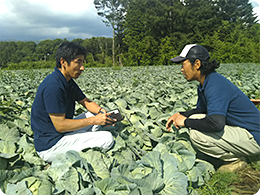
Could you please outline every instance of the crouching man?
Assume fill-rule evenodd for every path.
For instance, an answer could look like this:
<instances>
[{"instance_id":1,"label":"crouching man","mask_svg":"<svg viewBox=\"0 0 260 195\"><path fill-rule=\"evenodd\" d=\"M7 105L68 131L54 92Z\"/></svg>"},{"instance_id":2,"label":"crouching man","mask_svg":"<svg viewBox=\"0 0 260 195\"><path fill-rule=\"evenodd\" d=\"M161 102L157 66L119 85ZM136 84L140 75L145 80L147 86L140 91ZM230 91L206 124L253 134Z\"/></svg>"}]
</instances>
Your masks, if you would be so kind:
<instances>
[{"instance_id":1,"label":"crouching man","mask_svg":"<svg viewBox=\"0 0 260 195\"><path fill-rule=\"evenodd\" d=\"M166 128L170 130L173 124L176 128L185 127L190 128L190 138L193 144L199 151L212 157L222 159L225 163L218 169L221 171L235 171L246 167L246 157L252 155L260 155L260 112L256 107L244 93L227 79L214 70L220 66L215 60L210 61L210 55L204 47L196 44L191 44L185 46L180 56L170 59L175 63L182 63L181 70L186 80L191 81L195 80L199 82L197 91L198 95L197 108L184 112L180 112L176 113L169 118L166 124Z\"/></svg>"},{"instance_id":2,"label":"crouching man","mask_svg":"<svg viewBox=\"0 0 260 195\"><path fill-rule=\"evenodd\" d=\"M85 58L86 53L85 48L75 43L65 42L58 47L56 54L56 66L54 72L45 78L38 88L31 112L31 127L34 133L34 145L39 156L44 160L51 163L57 155L72 150L80 151L86 148L95 147L99 147L109 150L113 145L114 139L111 133L107 131L96 131L101 125L110 126L116 122L116 120L109 118L109 113L97 104L86 97L74 80L78 78L84 69L83 63ZM75 102L77 102L89 111L74 118Z\"/></svg>"}]
</instances>

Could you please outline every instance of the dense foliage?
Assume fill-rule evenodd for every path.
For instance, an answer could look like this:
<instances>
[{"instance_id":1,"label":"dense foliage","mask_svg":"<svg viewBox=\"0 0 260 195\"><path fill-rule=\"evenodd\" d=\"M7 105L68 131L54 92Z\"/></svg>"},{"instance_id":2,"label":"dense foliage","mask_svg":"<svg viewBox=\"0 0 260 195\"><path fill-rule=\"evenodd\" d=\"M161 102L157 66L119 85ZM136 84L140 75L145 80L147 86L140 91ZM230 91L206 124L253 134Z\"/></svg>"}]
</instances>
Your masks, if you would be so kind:
<instances>
[{"instance_id":1,"label":"dense foliage","mask_svg":"<svg viewBox=\"0 0 260 195\"><path fill-rule=\"evenodd\" d=\"M123 23L125 18L125 14L127 11L127 7L130 1L128 0L94 0L94 5L98 12L98 15L106 19L102 20L107 26L111 26L113 31L113 35L112 52L113 66L115 66L115 36L117 32L117 36L119 51L120 49L120 43L122 42L122 38L121 34ZM120 54L120 50L118 53Z\"/></svg>"},{"instance_id":2,"label":"dense foliage","mask_svg":"<svg viewBox=\"0 0 260 195\"><path fill-rule=\"evenodd\" d=\"M114 148L106 153L97 149L87 149L81 152L70 151L65 155L57 156L54 162L50 165L40 159L35 151L33 143L33 133L30 127L30 112L36 91L40 83L54 69L36 70L0 70L0 189L8 195L19 194L53 194L60 195L69 194L78 195L82 194L145 195L161 194L163 195L195 193L196 189L207 181L215 171L213 165L208 162L197 158L197 151L191 146L187 129L183 128L179 131L173 128L173 132L166 132L165 124L169 116L178 111L186 110L195 106L197 98L196 94L197 82L187 83L180 71L180 66L151 66L149 67L124 67L119 70L114 70L110 68L88 68L76 81L86 95L108 110L119 108L125 117L124 122L116 124L117 130L112 131L116 142ZM260 98L260 66L255 64L224 64L217 70L237 85L249 98ZM80 105L76 105L76 115L84 111Z\"/></svg>"},{"instance_id":3,"label":"dense foliage","mask_svg":"<svg viewBox=\"0 0 260 195\"><path fill-rule=\"evenodd\" d=\"M141 0L139 1L133 1L130 3L125 22L125 42L128 47L128 51L125 55L127 63L135 65L169 64L172 57L178 55L185 44L194 43L198 43L206 47L214 58L216 58L223 63L226 62L260 62L259 50L260 34L260 24L253 23L255 18L252 14L252 6L248 4L248 0L234 1L229 0L221 1L197 0L199 1L189 0L180 1L176 0Z\"/></svg>"},{"instance_id":4,"label":"dense foliage","mask_svg":"<svg viewBox=\"0 0 260 195\"><path fill-rule=\"evenodd\" d=\"M252 7L248 0L220 0L218 1L210 0L109 0L94 1L100 15L105 17L104 22L111 25L115 33L115 49L113 49L113 38L95 37L83 40L76 38L73 40L83 45L87 50L87 62L88 66L112 66L115 54L117 63L125 66L134 65L166 65L170 64L170 59L180 53L185 44L192 43L197 43L203 45L210 51L211 55L222 63L239 62L249 62L260 63L260 24L256 22L256 18L253 14ZM54 40L44 40L36 44L37 43L31 41L27 42L18 41L0 42L0 66L4 68L16 69L18 67L23 68L24 61L31 63L30 67L34 67L41 68L54 66L54 57L57 46L62 42L68 40L56 39ZM47 63L45 61L52 61L52 65Z\"/></svg>"}]
</instances>

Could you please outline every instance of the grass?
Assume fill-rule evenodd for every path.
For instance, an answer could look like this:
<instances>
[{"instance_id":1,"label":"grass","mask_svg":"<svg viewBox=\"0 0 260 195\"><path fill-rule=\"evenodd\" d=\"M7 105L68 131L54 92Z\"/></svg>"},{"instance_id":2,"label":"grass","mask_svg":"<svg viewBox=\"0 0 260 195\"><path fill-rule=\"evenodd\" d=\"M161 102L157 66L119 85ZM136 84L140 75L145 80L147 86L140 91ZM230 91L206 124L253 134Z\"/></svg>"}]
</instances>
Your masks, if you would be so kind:
<instances>
[{"instance_id":1,"label":"grass","mask_svg":"<svg viewBox=\"0 0 260 195\"><path fill-rule=\"evenodd\" d=\"M206 182L206 184L197 190L198 194L203 195L253 195L257 193L259 191L260 187L260 161L256 161L248 164L248 166L244 169L237 172L221 172L217 171L212 177L209 181Z\"/></svg>"},{"instance_id":2,"label":"grass","mask_svg":"<svg viewBox=\"0 0 260 195\"><path fill-rule=\"evenodd\" d=\"M229 172L224 173L220 172L216 172L209 181L207 181L205 185L201 188L198 190L199 194L215 195L221 194L222 195L226 195L231 194L231 193L233 189L230 185L232 182L240 182L240 180L237 174L235 173L227 173Z\"/></svg>"}]
</instances>

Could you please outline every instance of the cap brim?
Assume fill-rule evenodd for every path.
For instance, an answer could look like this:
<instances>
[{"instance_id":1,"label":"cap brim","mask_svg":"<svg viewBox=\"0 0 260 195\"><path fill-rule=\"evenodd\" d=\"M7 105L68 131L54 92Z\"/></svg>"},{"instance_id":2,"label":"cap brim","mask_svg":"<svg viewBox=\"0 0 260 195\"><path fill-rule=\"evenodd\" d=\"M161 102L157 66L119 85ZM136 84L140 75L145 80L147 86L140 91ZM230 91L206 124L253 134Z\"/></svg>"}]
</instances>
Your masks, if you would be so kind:
<instances>
[{"instance_id":1,"label":"cap brim","mask_svg":"<svg viewBox=\"0 0 260 195\"><path fill-rule=\"evenodd\" d=\"M179 56L176 57L171 59L171 61L175 63L179 63L187 59L187 58Z\"/></svg>"}]
</instances>

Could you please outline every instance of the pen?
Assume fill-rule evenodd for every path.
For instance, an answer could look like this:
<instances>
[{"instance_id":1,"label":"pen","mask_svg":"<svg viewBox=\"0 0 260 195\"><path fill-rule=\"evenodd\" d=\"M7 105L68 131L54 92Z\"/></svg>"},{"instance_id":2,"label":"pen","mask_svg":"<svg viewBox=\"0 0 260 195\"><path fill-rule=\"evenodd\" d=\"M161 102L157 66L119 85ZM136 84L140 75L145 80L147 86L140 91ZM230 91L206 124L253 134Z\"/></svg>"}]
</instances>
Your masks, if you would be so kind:
<instances>
[{"instance_id":1,"label":"pen","mask_svg":"<svg viewBox=\"0 0 260 195\"><path fill-rule=\"evenodd\" d=\"M106 116L113 120L117 120L117 119L112 118L111 116ZM100 110L98 113L105 114L104 112ZM117 121L115 121L115 122L116 122Z\"/></svg>"}]
</instances>

